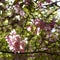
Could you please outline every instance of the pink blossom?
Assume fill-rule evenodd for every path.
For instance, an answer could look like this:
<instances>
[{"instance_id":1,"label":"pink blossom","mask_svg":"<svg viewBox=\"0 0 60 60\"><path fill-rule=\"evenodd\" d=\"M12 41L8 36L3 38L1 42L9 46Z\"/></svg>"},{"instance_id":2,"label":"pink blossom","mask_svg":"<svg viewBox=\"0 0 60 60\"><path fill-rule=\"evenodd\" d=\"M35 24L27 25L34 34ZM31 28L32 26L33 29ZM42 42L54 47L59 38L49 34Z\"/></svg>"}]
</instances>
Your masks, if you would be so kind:
<instances>
[{"instance_id":1,"label":"pink blossom","mask_svg":"<svg viewBox=\"0 0 60 60\"><path fill-rule=\"evenodd\" d=\"M31 4L31 0L23 0L26 5L30 5Z\"/></svg>"},{"instance_id":2,"label":"pink blossom","mask_svg":"<svg viewBox=\"0 0 60 60\"><path fill-rule=\"evenodd\" d=\"M19 13L20 9L20 8L19 4L15 4L13 7L15 11L15 13Z\"/></svg>"},{"instance_id":3,"label":"pink blossom","mask_svg":"<svg viewBox=\"0 0 60 60\"><path fill-rule=\"evenodd\" d=\"M34 25L37 27L40 27L40 29L44 29L45 25L45 22L42 20L38 18L37 17L34 21Z\"/></svg>"},{"instance_id":4,"label":"pink blossom","mask_svg":"<svg viewBox=\"0 0 60 60\"><path fill-rule=\"evenodd\" d=\"M10 34L12 35L16 35L16 31L13 29Z\"/></svg>"},{"instance_id":5,"label":"pink blossom","mask_svg":"<svg viewBox=\"0 0 60 60\"><path fill-rule=\"evenodd\" d=\"M52 1L50 0L46 0L47 3L50 3Z\"/></svg>"},{"instance_id":6,"label":"pink blossom","mask_svg":"<svg viewBox=\"0 0 60 60\"><path fill-rule=\"evenodd\" d=\"M32 30L32 26L27 26L27 31L31 31Z\"/></svg>"},{"instance_id":7,"label":"pink blossom","mask_svg":"<svg viewBox=\"0 0 60 60\"><path fill-rule=\"evenodd\" d=\"M39 8L42 8L43 7L42 2L39 2L38 5Z\"/></svg>"},{"instance_id":8,"label":"pink blossom","mask_svg":"<svg viewBox=\"0 0 60 60\"><path fill-rule=\"evenodd\" d=\"M36 30L36 34L39 35L40 31L40 27L39 26Z\"/></svg>"},{"instance_id":9,"label":"pink blossom","mask_svg":"<svg viewBox=\"0 0 60 60\"><path fill-rule=\"evenodd\" d=\"M15 53L18 52L18 53L23 52L25 51L26 43L25 41L27 40L22 40L20 35L17 35L15 30L12 30L10 34L11 35L9 35L5 37L8 44L10 50Z\"/></svg>"},{"instance_id":10,"label":"pink blossom","mask_svg":"<svg viewBox=\"0 0 60 60\"><path fill-rule=\"evenodd\" d=\"M20 14L22 17L25 16L25 12L22 10L20 10Z\"/></svg>"},{"instance_id":11,"label":"pink blossom","mask_svg":"<svg viewBox=\"0 0 60 60\"><path fill-rule=\"evenodd\" d=\"M33 23L34 23L35 26L40 26L40 19L38 18L36 18Z\"/></svg>"},{"instance_id":12,"label":"pink blossom","mask_svg":"<svg viewBox=\"0 0 60 60\"><path fill-rule=\"evenodd\" d=\"M45 27L45 31L51 31L51 28L49 24L46 24Z\"/></svg>"}]
</instances>

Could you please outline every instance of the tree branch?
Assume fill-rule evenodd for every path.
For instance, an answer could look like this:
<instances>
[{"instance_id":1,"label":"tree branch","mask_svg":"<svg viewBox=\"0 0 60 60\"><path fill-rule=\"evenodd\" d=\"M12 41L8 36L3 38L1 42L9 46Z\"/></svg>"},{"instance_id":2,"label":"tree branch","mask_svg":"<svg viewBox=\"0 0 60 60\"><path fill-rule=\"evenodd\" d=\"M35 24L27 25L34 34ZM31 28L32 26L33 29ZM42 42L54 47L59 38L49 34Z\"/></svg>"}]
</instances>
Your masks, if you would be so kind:
<instances>
[{"instance_id":1,"label":"tree branch","mask_svg":"<svg viewBox=\"0 0 60 60\"><path fill-rule=\"evenodd\" d=\"M51 2L53 3L42 5L44 6L48 7L47 6L51 7L55 5L55 6L60 7L60 6L57 5L58 2L60 2L60 1L55 1L56 2Z\"/></svg>"},{"instance_id":2,"label":"tree branch","mask_svg":"<svg viewBox=\"0 0 60 60\"><path fill-rule=\"evenodd\" d=\"M29 54L40 53L44 53L52 55L56 55L60 56L60 53L56 52L52 52L44 51L32 51L34 52L29 52L17 53L16 54ZM5 53L15 54L13 52L4 51L0 51L0 52Z\"/></svg>"}]
</instances>

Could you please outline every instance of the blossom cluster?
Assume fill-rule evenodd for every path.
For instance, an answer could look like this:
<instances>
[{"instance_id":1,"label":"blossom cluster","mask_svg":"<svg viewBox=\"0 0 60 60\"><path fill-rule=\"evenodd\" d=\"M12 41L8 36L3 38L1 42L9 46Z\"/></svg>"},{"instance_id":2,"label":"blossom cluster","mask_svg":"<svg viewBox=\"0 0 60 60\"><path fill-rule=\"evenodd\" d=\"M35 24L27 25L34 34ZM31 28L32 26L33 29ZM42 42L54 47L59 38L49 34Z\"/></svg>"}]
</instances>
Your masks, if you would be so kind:
<instances>
[{"instance_id":1,"label":"blossom cluster","mask_svg":"<svg viewBox=\"0 0 60 60\"><path fill-rule=\"evenodd\" d=\"M50 31L53 27L54 28L55 23L55 19L54 19L49 23L44 22L42 19L36 18L33 22L36 27L40 27L40 29L42 29L46 31Z\"/></svg>"},{"instance_id":2,"label":"blossom cluster","mask_svg":"<svg viewBox=\"0 0 60 60\"><path fill-rule=\"evenodd\" d=\"M8 44L9 48L12 52L17 53L18 51L18 53L26 51L25 50L25 49L27 42L28 42L26 38L23 40L22 40L20 35L17 35L15 30L13 29L10 34L11 35L9 35L5 37Z\"/></svg>"},{"instance_id":3,"label":"blossom cluster","mask_svg":"<svg viewBox=\"0 0 60 60\"><path fill-rule=\"evenodd\" d=\"M36 27L35 31L38 36L41 29L42 30L43 30L47 32L51 32L51 31L54 27L56 23L55 24L55 19L51 19L53 20L49 23L48 23L41 19L37 18L35 18L32 22L35 27ZM32 31L33 26L32 28L32 26L28 26L27 29L28 31Z\"/></svg>"},{"instance_id":4,"label":"blossom cluster","mask_svg":"<svg viewBox=\"0 0 60 60\"><path fill-rule=\"evenodd\" d=\"M16 13L23 17L25 16L25 12L20 8L19 4L15 4L13 7L15 11L15 13Z\"/></svg>"}]
</instances>

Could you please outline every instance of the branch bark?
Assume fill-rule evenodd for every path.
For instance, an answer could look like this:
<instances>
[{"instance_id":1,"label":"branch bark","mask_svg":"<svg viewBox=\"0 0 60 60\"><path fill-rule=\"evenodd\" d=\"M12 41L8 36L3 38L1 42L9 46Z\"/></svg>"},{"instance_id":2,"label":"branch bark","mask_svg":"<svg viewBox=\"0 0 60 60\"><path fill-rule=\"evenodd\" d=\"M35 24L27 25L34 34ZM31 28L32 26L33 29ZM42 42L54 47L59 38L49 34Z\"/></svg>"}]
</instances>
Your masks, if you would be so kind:
<instances>
[{"instance_id":1,"label":"branch bark","mask_svg":"<svg viewBox=\"0 0 60 60\"><path fill-rule=\"evenodd\" d=\"M56 55L60 56L60 53L58 52L54 52L42 51L32 51L34 52L30 52L18 53L15 54L30 54L39 53L44 53L52 55ZM4 51L0 51L0 52L5 53L7 53L14 54L13 52Z\"/></svg>"}]
</instances>

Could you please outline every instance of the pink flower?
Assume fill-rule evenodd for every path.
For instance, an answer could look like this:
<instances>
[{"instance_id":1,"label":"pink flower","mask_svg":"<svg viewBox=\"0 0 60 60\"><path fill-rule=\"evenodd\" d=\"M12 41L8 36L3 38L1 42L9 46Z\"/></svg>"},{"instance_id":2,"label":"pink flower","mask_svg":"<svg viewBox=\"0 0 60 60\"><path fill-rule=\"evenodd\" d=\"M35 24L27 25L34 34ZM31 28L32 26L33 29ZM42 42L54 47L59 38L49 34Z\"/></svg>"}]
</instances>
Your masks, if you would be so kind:
<instances>
[{"instance_id":1,"label":"pink flower","mask_svg":"<svg viewBox=\"0 0 60 60\"><path fill-rule=\"evenodd\" d=\"M53 28L55 27L53 26L57 23L55 23L55 19L53 19L50 24L50 27Z\"/></svg>"},{"instance_id":2,"label":"pink flower","mask_svg":"<svg viewBox=\"0 0 60 60\"><path fill-rule=\"evenodd\" d=\"M40 31L40 27L39 26L36 30L36 34L39 35Z\"/></svg>"},{"instance_id":3,"label":"pink flower","mask_svg":"<svg viewBox=\"0 0 60 60\"><path fill-rule=\"evenodd\" d=\"M44 29L45 25L45 22L42 20L38 18L37 17L34 21L34 25L37 27L40 27L40 29Z\"/></svg>"},{"instance_id":4,"label":"pink flower","mask_svg":"<svg viewBox=\"0 0 60 60\"><path fill-rule=\"evenodd\" d=\"M17 13L18 14L20 10L20 8L19 4L15 4L13 7L15 11L15 13Z\"/></svg>"},{"instance_id":5,"label":"pink flower","mask_svg":"<svg viewBox=\"0 0 60 60\"><path fill-rule=\"evenodd\" d=\"M40 26L40 19L38 18L36 18L33 23L34 23L35 26Z\"/></svg>"},{"instance_id":6,"label":"pink flower","mask_svg":"<svg viewBox=\"0 0 60 60\"><path fill-rule=\"evenodd\" d=\"M16 31L13 29L10 34L11 35L16 35Z\"/></svg>"},{"instance_id":7,"label":"pink flower","mask_svg":"<svg viewBox=\"0 0 60 60\"><path fill-rule=\"evenodd\" d=\"M49 24L46 24L45 29L45 31L51 31L51 28Z\"/></svg>"},{"instance_id":8,"label":"pink flower","mask_svg":"<svg viewBox=\"0 0 60 60\"><path fill-rule=\"evenodd\" d=\"M25 12L22 10L20 10L20 14L23 18L25 16Z\"/></svg>"},{"instance_id":9,"label":"pink flower","mask_svg":"<svg viewBox=\"0 0 60 60\"><path fill-rule=\"evenodd\" d=\"M31 0L23 0L26 5L30 5L31 4Z\"/></svg>"},{"instance_id":10,"label":"pink flower","mask_svg":"<svg viewBox=\"0 0 60 60\"><path fill-rule=\"evenodd\" d=\"M27 31L31 31L32 30L32 26L27 26Z\"/></svg>"},{"instance_id":11,"label":"pink flower","mask_svg":"<svg viewBox=\"0 0 60 60\"><path fill-rule=\"evenodd\" d=\"M50 3L52 1L50 0L46 0L47 3Z\"/></svg>"},{"instance_id":12,"label":"pink flower","mask_svg":"<svg viewBox=\"0 0 60 60\"><path fill-rule=\"evenodd\" d=\"M20 36L21 35L17 35L15 30L13 29L10 34L11 35L9 35L5 37L8 44L10 50L15 53L18 52L19 53L25 51L26 44L25 40L22 40Z\"/></svg>"},{"instance_id":13,"label":"pink flower","mask_svg":"<svg viewBox=\"0 0 60 60\"><path fill-rule=\"evenodd\" d=\"M42 8L43 7L42 2L39 2L38 5L39 8Z\"/></svg>"}]
</instances>

